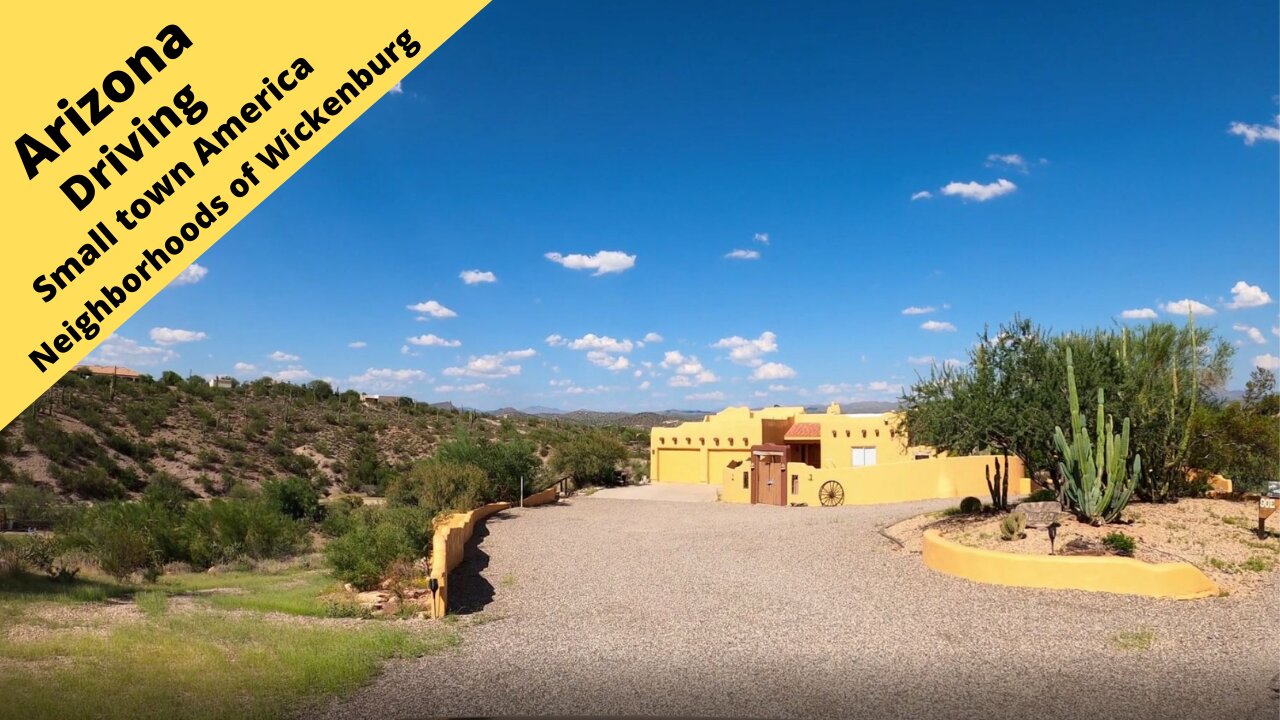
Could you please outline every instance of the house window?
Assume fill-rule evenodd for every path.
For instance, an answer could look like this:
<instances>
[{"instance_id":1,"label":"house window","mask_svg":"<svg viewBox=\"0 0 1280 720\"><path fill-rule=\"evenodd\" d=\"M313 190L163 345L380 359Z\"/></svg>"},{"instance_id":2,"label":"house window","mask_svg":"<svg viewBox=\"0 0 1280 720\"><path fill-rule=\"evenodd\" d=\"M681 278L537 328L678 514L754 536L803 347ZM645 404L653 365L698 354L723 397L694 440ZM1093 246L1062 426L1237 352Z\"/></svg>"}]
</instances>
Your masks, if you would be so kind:
<instances>
[{"instance_id":1,"label":"house window","mask_svg":"<svg viewBox=\"0 0 1280 720\"><path fill-rule=\"evenodd\" d=\"M743 490L749 489L749 471L743 470Z\"/></svg>"},{"instance_id":2,"label":"house window","mask_svg":"<svg viewBox=\"0 0 1280 720\"><path fill-rule=\"evenodd\" d=\"M876 464L876 448L872 447L854 447L852 451L851 463L853 467L871 466Z\"/></svg>"}]
</instances>

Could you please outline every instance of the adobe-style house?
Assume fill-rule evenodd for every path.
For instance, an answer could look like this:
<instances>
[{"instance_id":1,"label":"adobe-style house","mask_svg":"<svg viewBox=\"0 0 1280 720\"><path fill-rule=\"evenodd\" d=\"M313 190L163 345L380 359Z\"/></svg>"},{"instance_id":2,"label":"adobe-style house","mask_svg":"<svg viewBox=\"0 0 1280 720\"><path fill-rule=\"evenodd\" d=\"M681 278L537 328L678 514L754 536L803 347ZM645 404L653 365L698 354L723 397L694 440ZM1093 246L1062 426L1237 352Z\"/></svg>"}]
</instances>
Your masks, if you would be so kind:
<instances>
[{"instance_id":1,"label":"adobe-style house","mask_svg":"<svg viewBox=\"0 0 1280 720\"><path fill-rule=\"evenodd\" d=\"M654 482L716 484L722 501L788 505L874 504L940 498L987 497L986 472L996 470L994 456L939 457L931 448L911 445L895 413L844 414L834 402L825 413L806 413L803 407L730 408L697 422L686 422L672 428L656 427L651 430L650 472ZM1030 492L1030 481L1017 458L1010 458L1010 495Z\"/></svg>"},{"instance_id":2,"label":"adobe-style house","mask_svg":"<svg viewBox=\"0 0 1280 720\"><path fill-rule=\"evenodd\" d=\"M137 380L141 378L141 373L126 367L118 366L79 365L73 368L73 372L88 376L109 377L130 380Z\"/></svg>"}]
</instances>

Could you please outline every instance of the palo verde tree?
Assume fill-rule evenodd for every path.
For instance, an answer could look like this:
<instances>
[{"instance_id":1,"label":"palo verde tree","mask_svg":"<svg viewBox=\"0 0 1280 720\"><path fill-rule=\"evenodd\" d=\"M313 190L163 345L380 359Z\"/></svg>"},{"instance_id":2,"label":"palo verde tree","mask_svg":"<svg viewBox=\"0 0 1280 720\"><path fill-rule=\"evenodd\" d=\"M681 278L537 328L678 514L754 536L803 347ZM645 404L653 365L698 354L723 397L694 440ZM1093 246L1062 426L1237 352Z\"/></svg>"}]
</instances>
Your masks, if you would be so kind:
<instances>
[{"instance_id":1,"label":"palo verde tree","mask_svg":"<svg viewBox=\"0 0 1280 720\"><path fill-rule=\"evenodd\" d=\"M1029 320L1015 317L1011 323L1001 325L994 336L985 329L969 352L967 365L946 364L934 367L907 390L901 401L906 429L912 443L932 446L955 455L991 453L1005 455L1005 469L1010 455L1020 458L1029 472L1051 469L1054 461L1053 434L1055 412L1066 409L1065 398L1046 381L1058 375L1049 335ZM1007 492L996 485L991 485L992 505L1007 510Z\"/></svg>"},{"instance_id":2,"label":"palo verde tree","mask_svg":"<svg viewBox=\"0 0 1280 720\"><path fill-rule=\"evenodd\" d=\"M1072 349L1075 378L1081 394L1087 397L1104 387L1116 416L1131 418L1131 445L1142 455L1144 468L1136 491L1148 500L1163 500L1195 490L1188 473L1192 468L1211 470L1205 458L1196 456L1190 421L1199 407L1219 394L1228 376L1232 347L1209 331L1193 324L1152 323L1136 329L1100 330L1052 335L1025 319L1016 318L993 335L985 330L968 353L967 364L936 367L909 388L901 400L905 426L913 443L929 445L956 455L991 453L1019 456L1029 473L1044 472L1055 490L1061 493L1060 454L1054 444L1053 429L1070 414L1064 350Z\"/></svg>"}]
</instances>

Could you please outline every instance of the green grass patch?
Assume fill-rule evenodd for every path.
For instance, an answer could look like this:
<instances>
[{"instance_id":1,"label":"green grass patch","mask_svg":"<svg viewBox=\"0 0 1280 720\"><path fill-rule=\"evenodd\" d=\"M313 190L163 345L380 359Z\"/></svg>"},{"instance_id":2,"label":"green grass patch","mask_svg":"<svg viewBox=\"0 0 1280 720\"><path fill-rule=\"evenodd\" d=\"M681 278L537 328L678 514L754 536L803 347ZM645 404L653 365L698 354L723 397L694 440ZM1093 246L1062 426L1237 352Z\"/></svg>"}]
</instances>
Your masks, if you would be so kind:
<instances>
[{"instance_id":1,"label":"green grass patch","mask_svg":"<svg viewBox=\"0 0 1280 720\"><path fill-rule=\"evenodd\" d=\"M1148 649L1154 644L1156 637L1154 631L1147 629L1132 631L1123 631L1112 637L1112 645L1119 649L1129 651L1143 651Z\"/></svg>"},{"instance_id":2,"label":"green grass patch","mask_svg":"<svg viewBox=\"0 0 1280 720\"><path fill-rule=\"evenodd\" d=\"M458 644L456 629L446 625L375 621L341 622L313 617L336 614L319 596L337 584L325 571L296 568L274 573L241 572L174 574L153 585L133 586L95 577L60 583L39 576L0 576L0 698L0 720L81 717L88 711L96 718L177 718L204 719L293 717L331 696L347 694L369 681L387 659L418 657ZM138 612L118 603L132 599ZM178 596L195 600L176 605Z\"/></svg>"},{"instance_id":3,"label":"green grass patch","mask_svg":"<svg viewBox=\"0 0 1280 720\"><path fill-rule=\"evenodd\" d=\"M188 573L163 576L157 584L157 588L171 595L192 595L218 609L281 613L314 617L349 616L343 612L337 612L333 603L323 597L342 588L324 569L290 569L274 573L249 572Z\"/></svg>"},{"instance_id":4,"label":"green grass patch","mask_svg":"<svg viewBox=\"0 0 1280 720\"><path fill-rule=\"evenodd\" d=\"M1275 566L1275 559L1264 556L1253 556L1240 564L1239 567L1244 570L1252 572L1266 572L1272 570Z\"/></svg>"},{"instance_id":5,"label":"green grass patch","mask_svg":"<svg viewBox=\"0 0 1280 720\"><path fill-rule=\"evenodd\" d=\"M20 641L0 639L0 658L9 661L0 680L0 718L57 718L81 716L90 707L98 718L261 718L293 715L327 695L346 695L368 681L385 659L417 657L457 644L457 636L444 628L412 629L371 621L350 628L317 621L289 621L198 611L149 617L143 621L122 624L103 632L79 633L53 632Z\"/></svg>"}]
</instances>

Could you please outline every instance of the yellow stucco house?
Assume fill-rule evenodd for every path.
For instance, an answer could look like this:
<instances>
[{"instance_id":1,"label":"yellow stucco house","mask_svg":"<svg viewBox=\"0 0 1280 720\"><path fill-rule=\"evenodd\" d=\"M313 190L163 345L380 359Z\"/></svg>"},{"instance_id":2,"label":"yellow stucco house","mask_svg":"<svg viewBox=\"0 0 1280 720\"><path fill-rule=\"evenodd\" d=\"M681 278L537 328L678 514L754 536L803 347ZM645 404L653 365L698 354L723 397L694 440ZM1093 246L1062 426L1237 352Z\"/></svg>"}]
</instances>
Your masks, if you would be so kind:
<instances>
[{"instance_id":1,"label":"yellow stucco house","mask_svg":"<svg viewBox=\"0 0 1280 720\"><path fill-rule=\"evenodd\" d=\"M720 499L731 502L794 505L872 504L970 496L987 497L986 470L996 468L994 456L945 457L927 447L911 446L894 413L846 414L834 402L824 414L806 413L803 407L730 408L699 421L652 429L650 465L652 480L659 483L697 483L718 485ZM1010 495L1029 493L1031 484L1019 459L1010 457Z\"/></svg>"}]
</instances>

